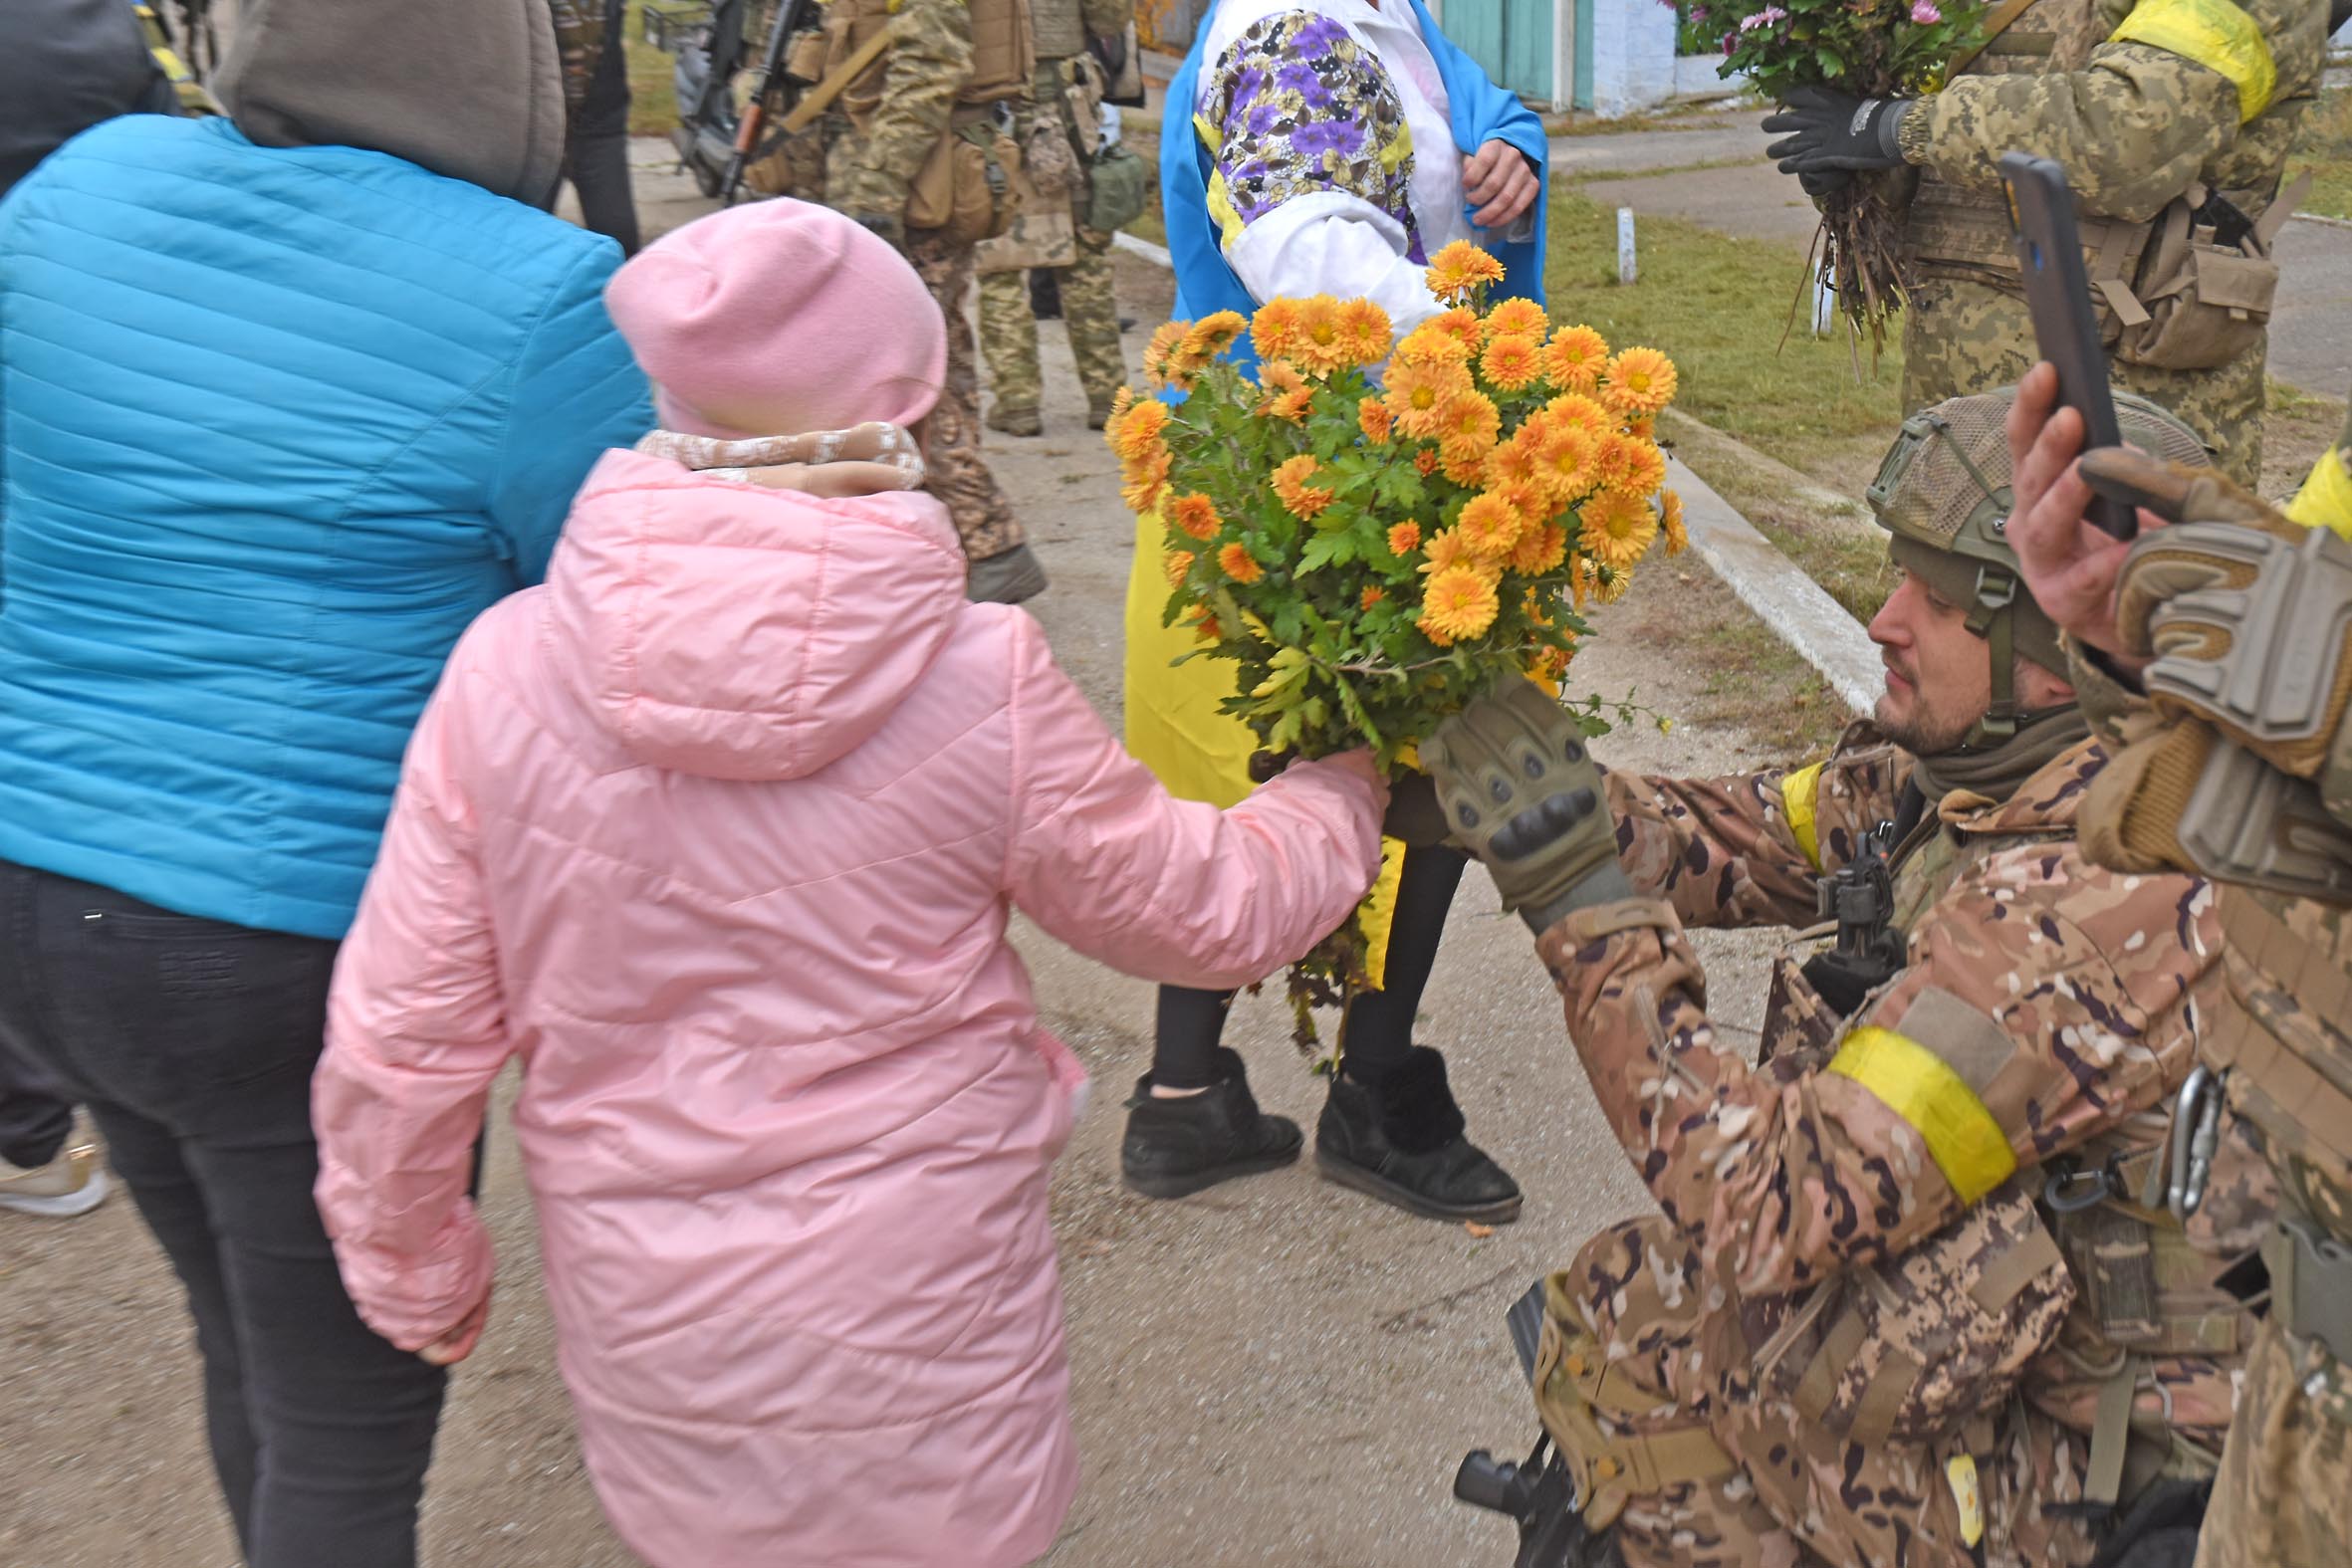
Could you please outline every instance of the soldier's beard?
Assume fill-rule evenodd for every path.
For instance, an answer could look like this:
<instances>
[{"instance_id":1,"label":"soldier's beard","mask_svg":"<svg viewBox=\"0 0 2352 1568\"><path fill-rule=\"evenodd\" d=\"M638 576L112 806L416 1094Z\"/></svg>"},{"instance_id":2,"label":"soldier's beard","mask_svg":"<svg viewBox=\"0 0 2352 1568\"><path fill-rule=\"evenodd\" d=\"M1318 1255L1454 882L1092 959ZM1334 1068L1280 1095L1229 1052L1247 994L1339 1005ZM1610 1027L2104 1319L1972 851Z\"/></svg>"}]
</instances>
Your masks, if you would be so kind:
<instances>
[{"instance_id":1,"label":"soldier's beard","mask_svg":"<svg viewBox=\"0 0 2352 1568\"><path fill-rule=\"evenodd\" d=\"M1885 652L1881 660L1909 686L1907 702L1892 689L1880 697L1873 714L1874 722L1895 744L1915 757L1931 757L1957 749L1983 716L1983 710L1955 715L1936 711L1935 697L1922 681L1918 671Z\"/></svg>"}]
</instances>

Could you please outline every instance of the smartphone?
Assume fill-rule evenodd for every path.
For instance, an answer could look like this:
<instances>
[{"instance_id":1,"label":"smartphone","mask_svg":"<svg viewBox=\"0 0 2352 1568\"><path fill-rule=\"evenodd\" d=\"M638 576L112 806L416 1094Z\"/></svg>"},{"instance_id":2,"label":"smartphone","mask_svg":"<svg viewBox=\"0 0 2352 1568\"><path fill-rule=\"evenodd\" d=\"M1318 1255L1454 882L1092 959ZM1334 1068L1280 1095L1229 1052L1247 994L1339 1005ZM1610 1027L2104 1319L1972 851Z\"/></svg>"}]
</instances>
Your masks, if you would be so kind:
<instances>
[{"instance_id":1,"label":"smartphone","mask_svg":"<svg viewBox=\"0 0 2352 1568\"><path fill-rule=\"evenodd\" d=\"M2120 435L2070 189L2062 165L2053 160L2011 150L1999 160L2039 353L2057 367L2060 405L2076 408L2085 426L2085 448L2120 445ZM2132 507L2106 497L2095 497L2087 515L2092 523L2120 541L2136 537L2138 520Z\"/></svg>"}]
</instances>

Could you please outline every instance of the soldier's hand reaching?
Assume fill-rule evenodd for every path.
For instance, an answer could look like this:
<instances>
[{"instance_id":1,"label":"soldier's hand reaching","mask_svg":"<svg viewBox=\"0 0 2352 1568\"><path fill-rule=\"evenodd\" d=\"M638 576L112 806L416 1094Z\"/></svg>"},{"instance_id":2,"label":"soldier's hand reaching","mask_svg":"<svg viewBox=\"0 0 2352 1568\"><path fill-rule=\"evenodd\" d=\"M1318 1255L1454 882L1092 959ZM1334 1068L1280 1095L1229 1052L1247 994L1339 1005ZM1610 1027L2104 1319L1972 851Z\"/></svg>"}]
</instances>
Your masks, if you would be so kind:
<instances>
[{"instance_id":1,"label":"soldier's hand reaching","mask_svg":"<svg viewBox=\"0 0 2352 1568\"><path fill-rule=\"evenodd\" d=\"M1466 200L1473 209L1473 223L1487 230L1507 228L1528 210L1538 193L1539 183L1527 157L1518 147L1501 140L1490 140L1464 159L1463 180Z\"/></svg>"},{"instance_id":2,"label":"soldier's hand reaching","mask_svg":"<svg viewBox=\"0 0 2352 1568\"><path fill-rule=\"evenodd\" d=\"M1512 680L1446 722L1419 750L1454 839L1489 866L1508 909L1516 909L1538 935L1573 910L1631 898L1633 889L1617 861L1616 833L1600 772L1574 719L1533 683Z\"/></svg>"}]
</instances>

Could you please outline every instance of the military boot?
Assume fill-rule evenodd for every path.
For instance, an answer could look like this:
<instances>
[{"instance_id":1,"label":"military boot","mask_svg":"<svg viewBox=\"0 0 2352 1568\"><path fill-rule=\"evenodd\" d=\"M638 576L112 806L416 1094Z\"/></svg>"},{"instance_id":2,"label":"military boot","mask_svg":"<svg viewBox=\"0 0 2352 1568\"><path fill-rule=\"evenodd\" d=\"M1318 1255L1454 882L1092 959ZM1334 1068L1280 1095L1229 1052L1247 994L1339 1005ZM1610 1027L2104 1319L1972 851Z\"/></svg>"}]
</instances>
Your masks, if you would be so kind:
<instances>
[{"instance_id":1,"label":"military boot","mask_svg":"<svg viewBox=\"0 0 2352 1568\"><path fill-rule=\"evenodd\" d=\"M1241 1057L1229 1048L1219 1048L1217 1058L1224 1076L1200 1093L1176 1097L1153 1096L1149 1073L1138 1079L1121 1151L1122 1178L1129 1189L1151 1198L1180 1198L1235 1177L1273 1170L1295 1161L1303 1142L1300 1128L1288 1118L1261 1113L1250 1091Z\"/></svg>"},{"instance_id":2,"label":"military boot","mask_svg":"<svg viewBox=\"0 0 2352 1568\"><path fill-rule=\"evenodd\" d=\"M986 423L990 429L1018 437L1037 437L1043 434L1042 416L1038 409L1010 407L1001 400L997 400L986 417Z\"/></svg>"},{"instance_id":3,"label":"military boot","mask_svg":"<svg viewBox=\"0 0 2352 1568\"><path fill-rule=\"evenodd\" d=\"M1516 1181L1465 1137L1465 1120L1447 1082L1443 1056L1431 1047L1415 1046L1377 1079L1364 1083L1345 1062L1332 1078L1329 1096L1317 1128L1316 1164L1323 1176L1423 1217L1452 1222L1510 1223L1519 1217L1524 1199Z\"/></svg>"},{"instance_id":4,"label":"military boot","mask_svg":"<svg viewBox=\"0 0 2352 1568\"><path fill-rule=\"evenodd\" d=\"M1028 546L1022 545L968 564L967 598L973 602L1018 603L1045 590L1049 582L1044 568Z\"/></svg>"},{"instance_id":5,"label":"military boot","mask_svg":"<svg viewBox=\"0 0 2352 1568\"><path fill-rule=\"evenodd\" d=\"M1112 405L1107 399L1099 401L1090 401L1087 419L1088 430L1099 431L1104 430L1111 415Z\"/></svg>"}]
</instances>

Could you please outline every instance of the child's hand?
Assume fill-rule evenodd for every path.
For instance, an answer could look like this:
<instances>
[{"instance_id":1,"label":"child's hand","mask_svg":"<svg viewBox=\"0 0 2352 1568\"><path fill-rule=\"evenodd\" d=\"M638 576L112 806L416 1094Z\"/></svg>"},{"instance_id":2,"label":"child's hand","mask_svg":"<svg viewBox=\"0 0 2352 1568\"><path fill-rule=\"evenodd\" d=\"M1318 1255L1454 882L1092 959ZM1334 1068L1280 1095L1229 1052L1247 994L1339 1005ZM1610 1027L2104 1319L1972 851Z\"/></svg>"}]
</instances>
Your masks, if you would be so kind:
<instances>
[{"instance_id":1,"label":"child's hand","mask_svg":"<svg viewBox=\"0 0 2352 1568\"><path fill-rule=\"evenodd\" d=\"M418 1349L416 1354L429 1364L438 1367L446 1367L465 1359L477 1345L486 1325L491 1293L486 1289L482 1297L471 1310L455 1327Z\"/></svg>"}]
</instances>

